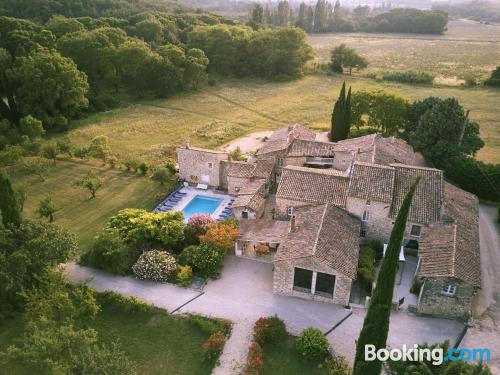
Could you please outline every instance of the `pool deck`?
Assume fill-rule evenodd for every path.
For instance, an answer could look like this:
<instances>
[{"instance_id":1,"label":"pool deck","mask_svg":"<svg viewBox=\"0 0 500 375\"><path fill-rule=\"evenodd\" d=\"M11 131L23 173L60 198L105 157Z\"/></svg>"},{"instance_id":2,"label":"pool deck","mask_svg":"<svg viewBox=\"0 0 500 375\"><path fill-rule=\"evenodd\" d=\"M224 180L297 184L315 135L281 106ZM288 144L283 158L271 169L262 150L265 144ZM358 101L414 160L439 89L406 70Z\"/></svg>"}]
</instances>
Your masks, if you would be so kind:
<instances>
[{"instance_id":1,"label":"pool deck","mask_svg":"<svg viewBox=\"0 0 500 375\"><path fill-rule=\"evenodd\" d=\"M213 219L217 219L226 207L234 198L230 195L222 193L217 193L210 189L205 190L199 189L193 187L189 186L188 187L184 187L179 191L186 194L170 211L182 211L191 201L197 195L215 198L222 199L221 203L214 212L210 215ZM185 220L187 223L187 218Z\"/></svg>"}]
</instances>

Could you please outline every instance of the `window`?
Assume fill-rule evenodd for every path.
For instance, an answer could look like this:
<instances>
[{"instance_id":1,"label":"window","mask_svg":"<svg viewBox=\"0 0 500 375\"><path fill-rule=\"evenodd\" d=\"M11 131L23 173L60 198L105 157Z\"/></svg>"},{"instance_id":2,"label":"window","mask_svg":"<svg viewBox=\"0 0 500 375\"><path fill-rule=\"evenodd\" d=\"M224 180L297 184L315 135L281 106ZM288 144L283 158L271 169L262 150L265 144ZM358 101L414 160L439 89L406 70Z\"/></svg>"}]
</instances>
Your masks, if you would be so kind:
<instances>
[{"instance_id":1,"label":"window","mask_svg":"<svg viewBox=\"0 0 500 375\"><path fill-rule=\"evenodd\" d=\"M248 213L247 211L243 211L242 214L242 218L244 219L248 219Z\"/></svg>"},{"instance_id":2,"label":"window","mask_svg":"<svg viewBox=\"0 0 500 375\"><path fill-rule=\"evenodd\" d=\"M367 237L367 233L366 228L362 227L360 229L360 236L361 238L365 238Z\"/></svg>"},{"instance_id":3,"label":"window","mask_svg":"<svg viewBox=\"0 0 500 375\"><path fill-rule=\"evenodd\" d=\"M455 295L456 291L456 286L451 284L450 284L448 285L447 285L443 288L442 293L447 296L449 296L451 297Z\"/></svg>"},{"instance_id":4,"label":"window","mask_svg":"<svg viewBox=\"0 0 500 375\"><path fill-rule=\"evenodd\" d=\"M293 286L294 290L297 290L303 292L311 292L313 272L309 270L298 268L294 268L294 277Z\"/></svg>"},{"instance_id":5,"label":"window","mask_svg":"<svg viewBox=\"0 0 500 375\"><path fill-rule=\"evenodd\" d=\"M316 283L315 294L325 297L329 298L333 298L334 291L335 285L335 277L336 276L319 272L317 274Z\"/></svg>"},{"instance_id":6,"label":"window","mask_svg":"<svg viewBox=\"0 0 500 375\"><path fill-rule=\"evenodd\" d=\"M369 213L368 211L364 211L362 217L362 221L367 222L369 219Z\"/></svg>"},{"instance_id":7,"label":"window","mask_svg":"<svg viewBox=\"0 0 500 375\"><path fill-rule=\"evenodd\" d=\"M419 225L412 225L411 230L411 235L417 237L419 237L421 232L421 226Z\"/></svg>"},{"instance_id":8,"label":"window","mask_svg":"<svg viewBox=\"0 0 500 375\"><path fill-rule=\"evenodd\" d=\"M370 206L371 202L370 199L367 199L366 205L369 206Z\"/></svg>"},{"instance_id":9,"label":"window","mask_svg":"<svg viewBox=\"0 0 500 375\"><path fill-rule=\"evenodd\" d=\"M277 161L277 165L281 167L282 165L283 167L283 158L278 158Z\"/></svg>"},{"instance_id":10,"label":"window","mask_svg":"<svg viewBox=\"0 0 500 375\"><path fill-rule=\"evenodd\" d=\"M292 206L288 206L287 209L287 215L291 217L293 214L294 207Z\"/></svg>"},{"instance_id":11,"label":"window","mask_svg":"<svg viewBox=\"0 0 500 375\"><path fill-rule=\"evenodd\" d=\"M212 169L213 165L213 163L209 162L208 164L208 168L211 169Z\"/></svg>"}]
</instances>

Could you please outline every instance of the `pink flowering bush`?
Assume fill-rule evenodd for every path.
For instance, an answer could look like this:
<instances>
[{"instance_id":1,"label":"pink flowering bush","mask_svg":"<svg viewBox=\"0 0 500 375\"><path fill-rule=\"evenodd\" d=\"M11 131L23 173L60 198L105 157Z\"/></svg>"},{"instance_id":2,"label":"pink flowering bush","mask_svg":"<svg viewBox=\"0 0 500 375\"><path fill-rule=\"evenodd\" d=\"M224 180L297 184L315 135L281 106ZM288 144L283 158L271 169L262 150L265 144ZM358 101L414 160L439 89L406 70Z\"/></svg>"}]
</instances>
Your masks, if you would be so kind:
<instances>
[{"instance_id":1,"label":"pink flowering bush","mask_svg":"<svg viewBox=\"0 0 500 375\"><path fill-rule=\"evenodd\" d=\"M158 250L152 250L143 253L139 258L132 268L132 270L139 279L156 281L157 282L169 282L176 273L176 261L174 257L167 252Z\"/></svg>"},{"instance_id":2,"label":"pink flowering bush","mask_svg":"<svg viewBox=\"0 0 500 375\"><path fill-rule=\"evenodd\" d=\"M208 225L213 224L214 220L211 216L204 214L197 214L192 216L191 216L188 221L188 225L202 230L206 229Z\"/></svg>"},{"instance_id":3,"label":"pink flowering bush","mask_svg":"<svg viewBox=\"0 0 500 375\"><path fill-rule=\"evenodd\" d=\"M199 244L199 236L204 234L209 226L215 222L211 216L203 214L196 214L189 218L188 222L184 229L185 245L195 245Z\"/></svg>"}]
</instances>

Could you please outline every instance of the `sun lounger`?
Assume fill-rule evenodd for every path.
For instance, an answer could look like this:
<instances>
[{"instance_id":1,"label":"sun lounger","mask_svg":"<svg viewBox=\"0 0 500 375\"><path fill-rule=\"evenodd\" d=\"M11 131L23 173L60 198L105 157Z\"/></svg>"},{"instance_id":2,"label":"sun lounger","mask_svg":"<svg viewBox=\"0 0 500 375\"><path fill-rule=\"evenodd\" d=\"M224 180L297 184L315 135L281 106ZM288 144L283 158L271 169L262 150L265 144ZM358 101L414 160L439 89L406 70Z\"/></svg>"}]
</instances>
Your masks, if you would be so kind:
<instances>
[{"instance_id":1,"label":"sun lounger","mask_svg":"<svg viewBox=\"0 0 500 375\"><path fill-rule=\"evenodd\" d=\"M199 183L199 184L196 185L196 189L205 190L209 189L208 188L208 185Z\"/></svg>"}]
</instances>

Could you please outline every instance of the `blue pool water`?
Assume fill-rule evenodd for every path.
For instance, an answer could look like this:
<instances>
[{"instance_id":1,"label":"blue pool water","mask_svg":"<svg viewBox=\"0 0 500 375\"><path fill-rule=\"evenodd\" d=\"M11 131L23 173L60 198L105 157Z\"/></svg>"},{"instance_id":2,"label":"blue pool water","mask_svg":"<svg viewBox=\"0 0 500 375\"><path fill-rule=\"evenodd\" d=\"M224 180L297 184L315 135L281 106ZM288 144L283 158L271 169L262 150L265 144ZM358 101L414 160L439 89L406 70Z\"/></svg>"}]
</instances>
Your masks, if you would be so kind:
<instances>
[{"instance_id":1,"label":"blue pool water","mask_svg":"<svg viewBox=\"0 0 500 375\"><path fill-rule=\"evenodd\" d=\"M182 211L186 220L192 216L196 214L205 214L210 215L214 213L221 203L222 203L223 199L199 195L196 195L185 207Z\"/></svg>"}]
</instances>

